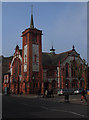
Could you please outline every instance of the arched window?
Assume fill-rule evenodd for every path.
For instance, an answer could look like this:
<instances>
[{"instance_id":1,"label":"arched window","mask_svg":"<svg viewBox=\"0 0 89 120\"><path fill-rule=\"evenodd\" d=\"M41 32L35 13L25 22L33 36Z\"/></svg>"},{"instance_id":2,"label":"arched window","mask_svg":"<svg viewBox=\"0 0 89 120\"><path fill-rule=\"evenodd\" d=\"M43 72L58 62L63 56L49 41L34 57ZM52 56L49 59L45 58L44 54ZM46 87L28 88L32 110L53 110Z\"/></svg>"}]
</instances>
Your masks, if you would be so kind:
<instances>
[{"instance_id":1,"label":"arched window","mask_svg":"<svg viewBox=\"0 0 89 120\"><path fill-rule=\"evenodd\" d=\"M69 88L70 86L70 82L71 81L67 80L65 82L65 87Z\"/></svg>"},{"instance_id":2,"label":"arched window","mask_svg":"<svg viewBox=\"0 0 89 120\"><path fill-rule=\"evenodd\" d=\"M71 64L71 75L73 78L73 66Z\"/></svg>"},{"instance_id":3,"label":"arched window","mask_svg":"<svg viewBox=\"0 0 89 120\"><path fill-rule=\"evenodd\" d=\"M37 55L35 53L34 58L34 63L38 62L37 61Z\"/></svg>"},{"instance_id":4,"label":"arched window","mask_svg":"<svg viewBox=\"0 0 89 120\"><path fill-rule=\"evenodd\" d=\"M67 62L66 65L66 77L68 77L69 76L68 67L69 66Z\"/></svg>"},{"instance_id":5,"label":"arched window","mask_svg":"<svg viewBox=\"0 0 89 120\"><path fill-rule=\"evenodd\" d=\"M76 79L72 81L72 88L78 88L78 81Z\"/></svg>"},{"instance_id":6,"label":"arched window","mask_svg":"<svg viewBox=\"0 0 89 120\"><path fill-rule=\"evenodd\" d=\"M56 81L54 79L52 82L52 88L56 88Z\"/></svg>"},{"instance_id":7,"label":"arched window","mask_svg":"<svg viewBox=\"0 0 89 120\"><path fill-rule=\"evenodd\" d=\"M75 77L76 75L76 70L75 72L76 67L71 64L71 77Z\"/></svg>"}]
</instances>

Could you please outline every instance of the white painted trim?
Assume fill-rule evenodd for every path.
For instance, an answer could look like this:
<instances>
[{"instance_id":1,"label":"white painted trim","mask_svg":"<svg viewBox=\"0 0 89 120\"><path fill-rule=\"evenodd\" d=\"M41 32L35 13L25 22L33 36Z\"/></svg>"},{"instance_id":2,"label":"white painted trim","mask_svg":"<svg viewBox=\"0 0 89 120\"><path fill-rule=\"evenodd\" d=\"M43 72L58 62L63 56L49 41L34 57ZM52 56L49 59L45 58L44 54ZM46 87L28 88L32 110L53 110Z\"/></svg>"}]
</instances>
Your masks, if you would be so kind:
<instances>
[{"instance_id":1,"label":"white painted trim","mask_svg":"<svg viewBox=\"0 0 89 120\"><path fill-rule=\"evenodd\" d=\"M18 57L22 63L22 58L20 54L18 52L16 53L15 54L10 65L10 70L12 76L12 65L15 59ZM16 57L16 55L17 55L17 56Z\"/></svg>"}]
</instances>

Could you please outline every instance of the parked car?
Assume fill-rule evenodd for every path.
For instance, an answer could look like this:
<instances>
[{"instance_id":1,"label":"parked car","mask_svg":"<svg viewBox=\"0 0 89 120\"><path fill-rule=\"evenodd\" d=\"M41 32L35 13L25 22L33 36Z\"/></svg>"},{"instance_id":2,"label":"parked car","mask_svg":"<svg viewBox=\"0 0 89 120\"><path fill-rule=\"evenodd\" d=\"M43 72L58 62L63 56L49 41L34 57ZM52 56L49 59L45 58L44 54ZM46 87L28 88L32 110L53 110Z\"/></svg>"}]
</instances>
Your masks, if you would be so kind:
<instances>
[{"instance_id":1,"label":"parked car","mask_svg":"<svg viewBox=\"0 0 89 120\"><path fill-rule=\"evenodd\" d=\"M54 90L54 94L61 95L63 95L63 89L57 88L55 89Z\"/></svg>"},{"instance_id":2,"label":"parked car","mask_svg":"<svg viewBox=\"0 0 89 120\"><path fill-rule=\"evenodd\" d=\"M70 95L73 95L74 94L74 90L70 88L71 89L68 89Z\"/></svg>"},{"instance_id":3,"label":"parked car","mask_svg":"<svg viewBox=\"0 0 89 120\"><path fill-rule=\"evenodd\" d=\"M59 95L63 95L67 94L72 95L73 93L73 89L60 89L58 92Z\"/></svg>"},{"instance_id":4,"label":"parked car","mask_svg":"<svg viewBox=\"0 0 89 120\"><path fill-rule=\"evenodd\" d=\"M66 89L68 88L64 89L62 89L58 88L54 90L54 93L60 96L63 95L65 95L67 93L70 95L74 94L73 93L73 89Z\"/></svg>"},{"instance_id":5,"label":"parked car","mask_svg":"<svg viewBox=\"0 0 89 120\"><path fill-rule=\"evenodd\" d=\"M57 94L60 95L58 96L63 95L63 89L59 89L57 92Z\"/></svg>"},{"instance_id":6,"label":"parked car","mask_svg":"<svg viewBox=\"0 0 89 120\"><path fill-rule=\"evenodd\" d=\"M83 90L84 89L75 89L74 92L74 94L81 94Z\"/></svg>"},{"instance_id":7,"label":"parked car","mask_svg":"<svg viewBox=\"0 0 89 120\"><path fill-rule=\"evenodd\" d=\"M70 90L66 88L67 89L63 89L63 95L69 94L70 96Z\"/></svg>"},{"instance_id":8,"label":"parked car","mask_svg":"<svg viewBox=\"0 0 89 120\"><path fill-rule=\"evenodd\" d=\"M79 89L75 90L74 89L74 94L79 94Z\"/></svg>"}]
</instances>

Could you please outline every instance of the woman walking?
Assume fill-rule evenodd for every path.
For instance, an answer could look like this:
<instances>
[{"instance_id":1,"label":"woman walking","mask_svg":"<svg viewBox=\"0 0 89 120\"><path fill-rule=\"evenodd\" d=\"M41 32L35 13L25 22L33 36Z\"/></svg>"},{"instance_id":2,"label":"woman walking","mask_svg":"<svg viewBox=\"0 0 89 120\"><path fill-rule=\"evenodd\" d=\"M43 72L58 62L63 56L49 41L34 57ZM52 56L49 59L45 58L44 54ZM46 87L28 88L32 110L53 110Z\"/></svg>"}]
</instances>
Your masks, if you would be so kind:
<instances>
[{"instance_id":1,"label":"woman walking","mask_svg":"<svg viewBox=\"0 0 89 120\"><path fill-rule=\"evenodd\" d=\"M84 98L87 103L87 99L85 94L85 90L82 91L81 101L82 103Z\"/></svg>"}]
</instances>

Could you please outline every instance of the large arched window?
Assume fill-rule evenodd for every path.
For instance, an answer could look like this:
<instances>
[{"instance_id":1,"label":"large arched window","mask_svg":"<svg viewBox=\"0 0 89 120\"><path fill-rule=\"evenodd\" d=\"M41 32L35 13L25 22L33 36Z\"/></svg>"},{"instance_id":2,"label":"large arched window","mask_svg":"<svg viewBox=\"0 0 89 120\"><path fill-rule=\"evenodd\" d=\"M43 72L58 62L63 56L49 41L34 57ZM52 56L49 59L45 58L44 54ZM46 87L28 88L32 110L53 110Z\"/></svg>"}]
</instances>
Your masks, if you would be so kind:
<instances>
[{"instance_id":1,"label":"large arched window","mask_svg":"<svg viewBox=\"0 0 89 120\"><path fill-rule=\"evenodd\" d=\"M70 88L70 82L71 81L67 80L65 82L65 87Z\"/></svg>"},{"instance_id":2,"label":"large arched window","mask_svg":"<svg viewBox=\"0 0 89 120\"><path fill-rule=\"evenodd\" d=\"M74 60L73 59L71 66L71 77L75 77L76 75L76 64Z\"/></svg>"},{"instance_id":3,"label":"large arched window","mask_svg":"<svg viewBox=\"0 0 89 120\"><path fill-rule=\"evenodd\" d=\"M52 82L52 88L56 88L56 81L54 79Z\"/></svg>"},{"instance_id":4,"label":"large arched window","mask_svg":"<svg viewBox=\"0 0 89 120\"><path fill-rule=\"evenodd\" d=\"M71 75L73 78L73 65L71 65Z\"/></svg>"},{"instance_id":5,"label":"large arched window","mask_svg":"<svg viewBox=\"0 0 89 120\"><path fill-rule=\"evenodd\" d=\"M78 88L78 82L75 78L72 82L72 88Z\"/></svg>"},{"instance_id":6,"label":"large arched window","mask_svg":"<svg viewBox=\"0 0 89 120\"><path fill-rule=\"evenodd\" d=\"M69 65L68 62L67 64L66 62L66 77L69 77L69 67L68 69Z\"/></svg>"}]
</instances>

